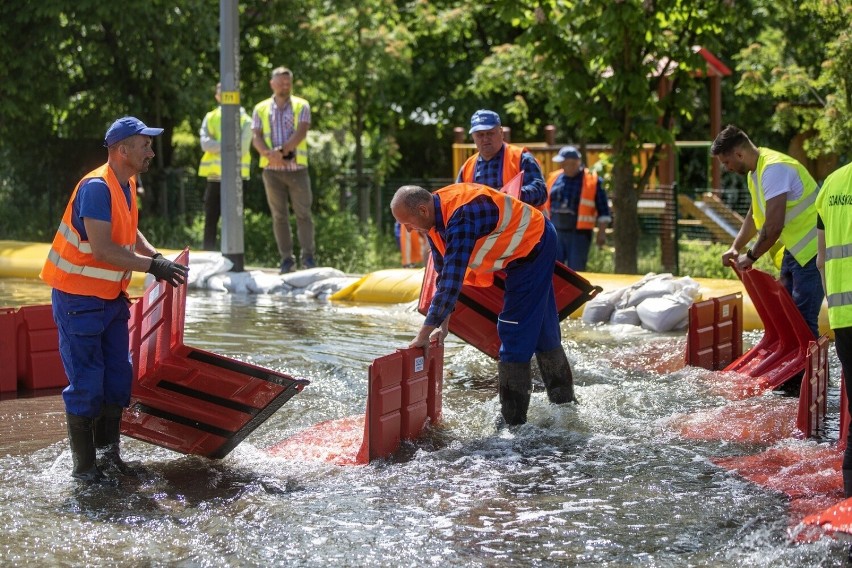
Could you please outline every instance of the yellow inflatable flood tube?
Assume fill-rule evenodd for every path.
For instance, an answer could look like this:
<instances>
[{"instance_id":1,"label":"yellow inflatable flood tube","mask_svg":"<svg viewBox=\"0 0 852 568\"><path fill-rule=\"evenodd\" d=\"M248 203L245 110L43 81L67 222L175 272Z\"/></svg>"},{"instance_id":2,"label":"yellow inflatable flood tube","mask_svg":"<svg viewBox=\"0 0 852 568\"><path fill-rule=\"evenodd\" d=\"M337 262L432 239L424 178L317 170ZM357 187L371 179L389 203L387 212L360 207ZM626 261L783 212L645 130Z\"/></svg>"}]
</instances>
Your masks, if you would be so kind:
<instances>
[{"instance_id":1,"label":"yellow inflatable flood tube","mask_svg":"<svg viewBox=\"0 0 852 568\"><path fill-rule=\"evenodd\" d=\"M332 295L330 300L372 303L406 303L419 299L424 270L399 268L378 271L368 274ZM743 330L763 330L763 324L740 280L693 278L700 286L701 300L738 293L743 295ZM578 273L593 285L600 286L605 293L632 285L642 279L644 275L582 273ZM829 329L826 308L824 304L820 314L820 331L825 334ZM584 308L582 307L571 314L572 319L581 317Z\"/></svg>"},{"instance_id":2,"label":"yellow inflatable flood tube","mask_svg":"<svg viewBox=\"0 0 852 568\"><path fill-rule=\"evenodd\" d=\"M368 274L332 295L331 300L365 303L407 303L419 299L424 269L397 268L376 271ZM0 277L11 278L37 278L49 251L51 244L0 240ZM743 330L763 329L763 325L750 299L739 280L695 278L700 287L701 300L740 292L743 296ZM644 275L581 273L591 284L602 287L604 293L629 286L639 281ZM819 322L821 333L829 332L826 307L823 303ZM134 273L131 285L142 287L145 279L145 273ZM583 307L571 314L572 319L582 316ZM162 251L167 254L180 251Z\"/></svg>"},{"instance_id":3,"label":"yellow inflatable flood tube","mask_svg":"<svg viewBox=\"0 0 852 568\"><path fill-rule=\"evenodd\" d=\"M0 278L28 278L37 279L50 250L50 243L36 243L6 240L0 240ZM145 273L134 272L131 281L131 286L143 288L145 279ZM169 251L163 250L163 254L170 254L177 251Z\"/></svg>"}]
</instances>

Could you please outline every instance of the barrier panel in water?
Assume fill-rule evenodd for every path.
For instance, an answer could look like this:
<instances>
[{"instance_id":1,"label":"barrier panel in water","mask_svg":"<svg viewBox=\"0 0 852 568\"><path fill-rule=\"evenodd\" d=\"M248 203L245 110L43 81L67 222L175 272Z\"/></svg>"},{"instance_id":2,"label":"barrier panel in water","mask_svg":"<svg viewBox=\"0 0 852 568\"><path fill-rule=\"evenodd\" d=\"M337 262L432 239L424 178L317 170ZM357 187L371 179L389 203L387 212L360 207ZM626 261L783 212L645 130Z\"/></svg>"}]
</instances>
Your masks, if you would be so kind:
<instances>
[{"instance_id":1,"label":"barrier panel in water","mask_svg":"<svg viewBox=\"0 0 852 568\"><path fill-rule=\"evenodd\" d=\"M744 286L764 326L764 334L760 341L744 354L724 369L747 375L757 379L762 389L774 389L805 370L806 353L809 343L815 339L786 289L770 275L757 269L750 269L743 271L736 271Z\"/></svg>"},{"instance_id":2,"label":"barrier panel in water","mask_svg":"<svg viewBox=\"0 0 852 568\"><path fill-rule=\"evenodd\" d=\"M737 293L693 303L689 310L689 322L687 338L686 364L715 371L723 368L742 355L742 305L742 295Z\"/></svg>"},{"instance_id":3,"label":"barrier panel in water","mask_svg":"<svg viewBox=\"0 0 852 568\"><path fill-rule=\"evenodd\" d=\"M365 415L324 421L296 434L269 448L268 452L277 457L293 460L327 461L340 465L364 465L375 459L388 457L398 450L402 441L417 439L427 424L440 422L442 411L443 348L433 344L426 354L422 348L401 349L391 354L375 359L369 367L367 401Z\"/></svg>"},{"instance_id":4,"label":"barrier panel in water","mask_svg":"<svg viewBox=\"0 0 852 568\"><path fill-rule=\"evenodd\" d=\"M191 347L183 344L186 298L186 284L173 289L169 284L155 282L146 291L142 299L134 304L130 324L131 351L135 375L129 408L123 414L121 433L147 442L183 453L200 455L216 459L224 457L249 434L291 398L307 385L308 381ZM188 250L178 257L177 262L188 264Z\"/></svg>"},{"instance_id":5,"label":"barrier panel in water","mask_svg":"<svg viewBox=\"0 0 852 568\"><path fill-rule=\"evenodd\" d=\"M448 330L494 359L498 358L501 343L497 331L497 319L503 305L503 291L506 287L502 271L494 274L494 285L486 287L463 285L449 323ZM553 285L560 322L600 292L601 288L593 285L562 263L556 262L554 268ZM423 315L427 314L431 300L437 290L437 275L430 257L425 270L418 307L418 311Z\"/></svg>"},{"instance_id":6,"label":"barrier panel in water","mask_svg":"<svg viewBox=\"0 0 852 568\"><path fill-rule=\"evenodd\" d=\"M850 422L852 422L852 417L849 412L848 405L848 399L845 390L845 373L841 373L841 378L840 391L841 395L840 400L840 428L838 438L838 447L841 451L845 449L848 442L848 433Z\"/></svg>"},{"instance_id":7,"label":"barrier panel in water","mask_svg":"<svg viewBox=\"0 0 852 568\"><path fill-rule=\"evenodd\" d=\"M0 393L7 392L13 392L17 390L17 325L16 321L15 310L11 308L0 308L0 363Z\"/></svg>"},{"instance_id":8,"label":"barrier panel in water","mask_svg":"<svg viewBox=\"0 0 852 568\"><path fill-rule=\"evenodd\" d=\"M829 341L827 336L821 336L818 341L811 341L808 347L805 372L801 383L797 421L797 428L803 433L806 438L817 437L822 431L826 415L827 403L828 371L828 347Z\"/></svg>"},{"instance_id":9,"label":"barrier panel in water","mask_svg":"<svg viewBox=\"0 0 852 568\"><path fill-rule=\"evenodd\" d=\"M67 386L68 382L59 352L58 331L52 315L52 306L48 305L24 306L17 311L17 371L19 383L28 389L41 389Z\"/></svg>"}]
</instances>

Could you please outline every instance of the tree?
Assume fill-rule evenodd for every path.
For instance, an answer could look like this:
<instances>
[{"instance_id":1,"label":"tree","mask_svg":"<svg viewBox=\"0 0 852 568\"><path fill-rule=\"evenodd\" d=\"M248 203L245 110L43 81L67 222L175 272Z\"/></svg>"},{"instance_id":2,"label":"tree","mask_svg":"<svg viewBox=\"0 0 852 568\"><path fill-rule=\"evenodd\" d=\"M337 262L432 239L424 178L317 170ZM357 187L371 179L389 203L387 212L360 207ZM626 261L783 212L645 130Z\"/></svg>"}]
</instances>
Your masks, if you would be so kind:
<instances>
[{"instance_id":1,"label":"tree","mask_svg":"<svg viewBox=\"0 0 852 568\"><path fill-rule=\"evenodd\" d=\"M546 93L546 107L574 128L582 141L603 141L611 146L613 167L610 185L615 212L615 271L627 273L636 273L639 236L637 209L638 196L647 183L660 158L663 147L674 142L678 119L691 120L692 99L698 86L693 73L705 64L692 48L699 44L713 51L717 48L726 25L734 26L741 14L734 9L733 2L662 0L617 0L610 2L552 0L537 2L499 2L500 15L525 31L514 45L497 47L483 63L479 78L485 78L485 89L515 89L524 84L526 93ZM517 72L512 76L502 76L498 84L493 76L494 62L502 60L515 60ZM634 161L644 143L654 143L654 150L644 171L635 170ZM659 89L663 80L671 81L671 89Z\"/></svg>"},{"instance_id":2,"label":"tree","mask_svg":"<svg viewBox=\"0 0 852 568\"><path fill-rule=\"evenodd\" d=\"M756 40L738 53L737 71L742 75L736 91L739 96L772 108L773 112L768 122L772 130L786 134L807 133L812 134L804 145L808 155L813 158L833 154L848 154L852 149L852 31L852 3L815 0L795 1L771 2L772 10L767 10L768 24Z\"/></svg>"}]
</instances>

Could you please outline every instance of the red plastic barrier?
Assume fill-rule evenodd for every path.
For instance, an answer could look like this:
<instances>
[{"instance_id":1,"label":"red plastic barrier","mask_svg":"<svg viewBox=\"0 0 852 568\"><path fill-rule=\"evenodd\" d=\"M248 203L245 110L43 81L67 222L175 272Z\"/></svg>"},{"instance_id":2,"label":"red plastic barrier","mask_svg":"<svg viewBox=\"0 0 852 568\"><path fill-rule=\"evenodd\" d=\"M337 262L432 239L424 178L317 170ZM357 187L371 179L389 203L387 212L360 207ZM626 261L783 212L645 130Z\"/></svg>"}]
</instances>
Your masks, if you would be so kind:
<instances>
[{"instance_id":1,"label":"red plastic barrier","mask_svg":"<svg viewBox=\"0 0 852 568\"><path fill-rule=\"evenodd\" d=\"M432 344L426 357L420 348L404 349L374 360L369 369L366 415L323 421L267 449L271 455L292 460L328 461L340 465L363 465L374 459L388 457L398 449L402 440L418 438L427 423L435 424L440 421L442 409L443 348Z\"/></svg>"},{"instance_id":2,"label":"red plastic barrier","mask_svg":"<svg viewBox=\"0 0 852 568\"><path fill-rule=\"evenodd\" d=\"M302 390L308 381L183 345L186 292L186 285L174 288L165 283L154 283L134 306L131 321L131 351L137 378L134 382L130 406L123 416L122 427L123 434L183 453L201 455L211 458L222 458L294 395ZM188 264L188 251L178 257L178 262Z\"/></svg>"},{"instance_id":3,"label":"red plastic barrier","mask_svg":"<svg viewBox=\"0 0 852 568\"><path fill-rule=\"evenodd\" d=\"M838 439L838 447L841 451L845 450L847 443L848 431L850 422L852 422L848 408L848 401L845 390L845 374L842 372L841 377L840 394L841 392L840 405L840 427Z\"/></svg>"},{"instance_id":4,"label":"red plastic barrier","mask_svg":"<svg viewBox=\"0 0 852 568\"><path fill-rule=\"evenodd\" d=\"M503 273L499 272L494 274L494 285L487 287L463 285L450 321L448 330L493 358L498 359L501 342L497 333L497 319L503 305L503 291L505 284ZM562 263L556 261L554 269L553 284L560 321L565 318L599 293L601 288L593 285ZM418 308L421 314L426 315L437 287L437 275L430 257L425 270Z\"/></svg>"},{"instance_id":5,"label":"red plastic barrier","mask_svg":"<svg viewBox=\"0 0 852 568\"><path fill-rule=\"evenodd\" d=\"M29 389L41 389L67 386L68 382L59 352L58 331L53 318L51 305L21 307L16 314L18 324L17 329L17 372L20 384Z\"/></svg>"},{"instance_id":6,"label":"red plastic barrier","mask_svg":"<svg viewBox=\"0 0 852 568\"><path fill-rule=\"evenodd\" d=\"M737 272L764 326L764 335L756 345L724 369L748 375L757 379L761 388L774 389L805 370L805 362L808 345L815 339L786 289L770 275L757 269L750 269Z\"/></svg>"},{"instance_id":7,"label":"red plastic barrier","mask_svg":"<svg viewBox=\"0 0 852 568\"><path fill-rule=\"evenodd\" d=\"M736 293L695 303L689 309L689 323L687 339L686 364L715 371L723 368L742 355L742 294Z\"/></svg>"},{"instance_id":8,"label":"red plastic barrier","mask_svg":"<svg viewBox=\"0 0 852 568\"><path fill-rule=\"evenodd\" d=\"M821 336L818 341L809 343L806 359L805 374L802 379L797 418L797 428L808 438L818 436L823 429L827 406L827 392L829 371L828 366L828 347L829 341L827 336Z\"/></svg>"},{"instance_id":9,"label":"red plastic barrier","mask_svg":"<svg viewBox=\"0 0 852 568\"><path fill-rule=\"evenodd\" d=\"M17 389L17 324L14 308L0 308L0 393L7 392L15 392Z\"/></svg>"},{"instance_id":10,"label":"red plastic barrier","mask_svg":"<svg viewBox=\"0 0 852 568\"><path fill-rule=\"evenodd\" d=\"M399 350L393 354L374 360L369 369L369 390L367 404L367 419L364 429L364 438L359 454L359 463L366 463L373 459L386 457L397 451L402 439L417 439L428 421L436 424L441 418L440 396L443 378L443 347L432 346L428 351L428 357L424 357L423 350L419 348Z\"/></svg>"}]
</instances>

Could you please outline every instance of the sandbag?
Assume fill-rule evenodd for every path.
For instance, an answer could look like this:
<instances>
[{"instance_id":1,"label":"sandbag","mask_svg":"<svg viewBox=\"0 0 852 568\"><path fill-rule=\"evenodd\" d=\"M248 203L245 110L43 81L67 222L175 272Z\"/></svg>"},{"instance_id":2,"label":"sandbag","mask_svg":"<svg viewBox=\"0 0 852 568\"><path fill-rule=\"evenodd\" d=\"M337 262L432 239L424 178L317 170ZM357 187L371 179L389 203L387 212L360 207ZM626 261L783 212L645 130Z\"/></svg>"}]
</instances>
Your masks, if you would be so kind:
<instances>
[{"instance_id":1,"label":"sandbag","mask_svg":"<svg viewBox=\"0 0 852 568\"><path fill-rule=\"evenodd\" d=\"M346 276L342 271L328 267L318 267L316 268L301 270L283 275L280 279L294 288L306 288L314 282L328 278L339 277Z\"/></svg>"},{"instance_id":2,"label":"sandbag","mask_svg":"<svg viewBox=\"0 0 852 568\"><path fill-rule=\"evenodd\" d=\"M585 304L584 310L582 316L582 320L587 323L594 324L609 322L611 316L623 294L623 289L616 290L599 294Z\"/></svg>"},{"instance_id":3,"label":"sandbag","mask_svg":"<svg viewBox=\"0 0 852 568\"><path fill-rule=\"evenodd\" d=\"M609 321L610 324L628 324L636 326L641 325L641 321L638 315L636 307L627 307L625 308L618 308L613 311Z\"/></svg>"},{"instance_id":4,"label":"sandbag","mask_svg":"<svg viewBox=\"0 0 852 568\"><path fill-rule=\"evenodd\" d=\"M663 297L647 299L636 307L637 315L643 327L656 332L664 332L681 329L688 320L689 308L693 300L684 294L671 294Z\"/></svg>"}]
</instances>

